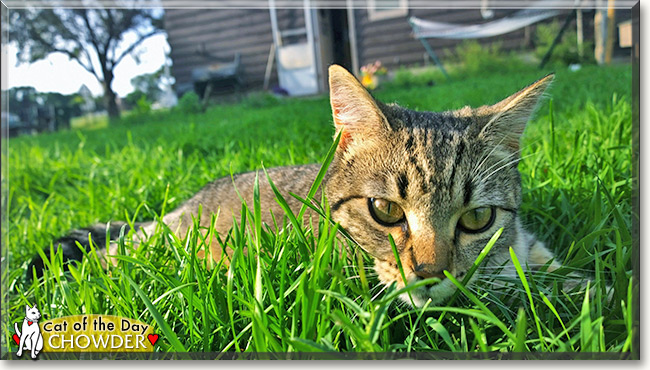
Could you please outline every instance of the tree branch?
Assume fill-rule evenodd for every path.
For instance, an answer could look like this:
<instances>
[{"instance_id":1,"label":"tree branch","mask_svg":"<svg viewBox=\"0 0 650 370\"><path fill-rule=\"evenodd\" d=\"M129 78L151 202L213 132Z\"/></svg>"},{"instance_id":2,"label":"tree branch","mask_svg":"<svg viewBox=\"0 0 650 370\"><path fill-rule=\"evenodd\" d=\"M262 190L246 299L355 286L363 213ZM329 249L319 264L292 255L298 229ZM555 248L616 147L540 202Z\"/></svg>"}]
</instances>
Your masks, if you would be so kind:
<instances>
[{"instance_id":1,"label":"tree branch","mask_svg":"<svg viewBox=\"0 0 650 370\"><path fill-rule=\"evenodd\" d=\"M123 52L117 59L112 62L113 67L117 65L125 56L129 54L138 46L145 40L150 37L162 32L164 31L160 29L156 29L152 31L145 35L144 35Z\"/></svg>"},{"instance_id":2,"label":"tree branch","mask_svg":"<svg viewBox=\"0 0 650 370\"><path fill-rule=\"evenodd\" d=\"M51 50L54 52L59 52L68 55L69 58L76 61L80 65L89 72L94 75L97 79L101 81L101 79L97 74L93 67L92 66L92 61L89 60L90 65L87 65L82 62L79 57L72 52L68 50L57 48L55 47Z\"/></svg>"},{"instance_id":3,"label":"tree branch","mask_svg":"<svg viewBox=\"0 0 650 370\"><path fill-rule=\"evenodd\" d=\"M99 75L94 67L92 59L89 52L88 53L87 49L83 49L83 51L89 64L90 68L83 66L88 70L101 82L101 77L100 79Z\"/></svg>"},{"instance_id":4,"label":"tree branch","mask_svg":"<svg viewBox=\"0 0 650 370\"><path fill-rule=\"evenodd\" d=\"M54 46L53 43L47 41L42 37L40 33L33 33L32 36L35 42L45 45L49 46L53 52L59 52L67 55L70 59L74 60L85 69L92 74L99 80L101 81L101 79L95 71L88 53L78 41L74 42L79 50L83 50L86 55L89 64L87 65L81 61L80 57L70 50Z\"/></svg>"},{"instance_id":5,"label":"tree branch","mask_svg":"<svg viewBox=\"0 0 650 370\"><path fill-rule=\"evenodd\" d=\"M100 60L100 64L106 64L101 60L106 60L106 50L101 50L100 46L89 20L87 10L83 10L78 13L83 20L85 24L90 37L90 41L97 53ZM93 61L88 61L91 62Z\"/></svg>"},{"instance_id":6,"label":"tree branch","mask_svg":"<svg viewBox=\"0 0 650 370\"><path fill-rule=\"evenodd\" d=\"M90 41L96 49L99 52L98 43L92 27L88 18L87 10L83 9L85 10L82 10L78 11L78 13L84 22L85 25L88 32Z\"/></svg>"},{"instance_id":7,"label":"tree branch","mask_svg":"<svg viewBox=\"0 0 650 370\"><path fill-rule=\"evenodd\" d=\"M108 53L110 48L111 41L112 42L115 35L115 29L114 31L115 21L110 9L107 11L108 23L107 21L108 31L108 36L104 45L107 55L108 57Z\"/></svg>"}]
</instances>

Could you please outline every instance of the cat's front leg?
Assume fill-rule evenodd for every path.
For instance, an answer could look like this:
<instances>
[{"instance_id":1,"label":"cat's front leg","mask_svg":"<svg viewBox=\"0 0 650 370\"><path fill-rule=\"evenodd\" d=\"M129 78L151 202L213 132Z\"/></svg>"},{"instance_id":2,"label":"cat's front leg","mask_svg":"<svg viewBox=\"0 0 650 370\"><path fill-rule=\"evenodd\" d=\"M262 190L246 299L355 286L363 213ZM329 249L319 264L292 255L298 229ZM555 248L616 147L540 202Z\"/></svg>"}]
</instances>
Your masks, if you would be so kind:
<instances>
[{"instance_id":1,"label":"cat's front leg","mask_svg":"<svg viewBox=\"0 0 650 370\"><path fill-rule=\"evenodd\" d=\"M19 345L18 350L16 354L19 357L21 357L23 352L23 349L28 349L26 346L26 340L27 335L25 335L25 328L23 325L23 335L21 335Z\"/></svg>"},{"instance_id":2,"label":"cat's front leg","mask_svg":"<svg viewBox=\"0 0 650 370\"><path fill-rule=\"evenodd\" d=\"M553 260L548 267L547 271L551 272L561 267L561 264L556 261L553 253L546 247L544 243L540 241L535 239L531 234L528 239L532 242L529 249L527 262L530 267L537 268L543 266L550 261Z\"/></svg>"},{"instance_id":3,"label":"cat's front leg","mask_svg":"<svg viewBox=\"0 0 650 370\"><path fill-rule=\"evenodd\" d=\"M37 334L37 339L35 349L36 347L36 354L37 354L42 350L43 346L43 337L41 333L39 331Z\"/></svg>"},{"instance_id":4,"label":"cat's front leg","mask_svg":"<svg viewBox=\"0 0 650 370\"><path fill-rule=\"evenodd\" d=\"M27 335L25 339L25 349L30 351L31 358L34 359L36 358L36 352L35 354L36 345L36 341L34 337L36 333L32 333L28 335Z\"/></svg>"},{"instance_id":5,"label":"cat's front leg","mask_svg":"<svg viewBox=\"0 0 650 370\"><path fill-rule=\"evenodd\" d=\"M553 260L549 265L547 271L552 272L563 266L560 263L556 261L553 253L545 246L543 242L534 239L532 235L529 236L532 243L529 252L527 261L529 266L534 268L538 268L548 263L548 261ZM575 273L569 273L563 281L562 284L563 291L571 291L577 287L582 287L580 290L584 292L588 282L590 283L589 295L592 300L595 296L597 288L597 282L585 276ZM609 302L613 295L613 290L611 286L607 284L606 289L606 298Z\"/></svg>"}]
</instances>

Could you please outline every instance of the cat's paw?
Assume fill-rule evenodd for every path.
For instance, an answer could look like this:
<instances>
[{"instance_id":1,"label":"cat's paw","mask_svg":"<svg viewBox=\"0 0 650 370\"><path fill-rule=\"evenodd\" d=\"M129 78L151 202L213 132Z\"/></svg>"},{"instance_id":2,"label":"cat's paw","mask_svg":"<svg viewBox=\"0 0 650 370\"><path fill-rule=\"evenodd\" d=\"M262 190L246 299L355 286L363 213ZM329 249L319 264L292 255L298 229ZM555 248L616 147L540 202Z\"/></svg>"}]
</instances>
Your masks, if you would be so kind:
<instances>
[{"instance_id":1,"label":"cat's paw","mask_svg":"<svg viewBox=\"0 0 650 370\"><path fill-rule=\"evenodd\" d=\"M16 354L16 356L21 357L22 355L22 350L18 350Z\"/></svg>"},{"instance_id":2,"label":"cat's paw","mask_svg":"<svg viewBox=\"0 0 650 370\"><path fill-rule=\"evenodd\" d=\"M32 359L36 359L36 354L35 353L31 353L31 357Z\"/></svg>"},{"instance_id":3,"label":"cat's paw","mask_svg":"<svg viewBox=\"0 0 650 370\"><path fill-rule=\"evenodd\" d=\"M528 258L527 262L530 267L535 268L540 268L541 266L545 266L548 262L552 260L551 264L547 267L547 271L551 272L561 267L561 265L556 261L553 253L547 248L543 242L534 239L531 233L527 236L531 240L536 240L534 242L531 246L528 253Z\"/></svg>"},{"instance_id":4,"label":"cat's paw","mask_svg":"<svg viewBox=\"0 0 650 370\"><path fill-rule=\"evenodd\" d=\"M589 299L592 300L596 298L598 289L601 289L598 282L594 281L593 279L580 276L577 274L573 273L570 274L568 279L564 281L562 285L562 289L567 292L573 291L577 291L577 294L581 294L584 299L585 292L587 288L587 285L589 285ZM614 291L613 286L606 284L605 289L605 293L603 297L605 301L604 303L610 302L613 298Z\"/></svg>"}]
</instances>

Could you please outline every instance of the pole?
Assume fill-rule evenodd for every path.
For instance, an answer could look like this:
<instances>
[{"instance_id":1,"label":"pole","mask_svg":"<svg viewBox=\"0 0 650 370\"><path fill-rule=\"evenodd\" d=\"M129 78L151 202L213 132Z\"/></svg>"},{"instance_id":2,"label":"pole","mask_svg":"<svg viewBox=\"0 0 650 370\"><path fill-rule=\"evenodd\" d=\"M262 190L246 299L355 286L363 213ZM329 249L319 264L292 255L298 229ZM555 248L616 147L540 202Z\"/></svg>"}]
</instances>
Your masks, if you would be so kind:
<instances>
[{"instance_id":1,"label":"pole","mask_svg":"<svg viewBox=\"0 0 650 370\"><path fill-rule=\"evenodd\" d=\"M612 60L614 42L615 34L615 11L614 6L615 0L608 0L607 19L607 35L605 45L605 63L610 64Z\"/></svg>"},{"instance_id":2,"label":"pole","mask_svg":"<svg viewBox=\"0 0 650 370\"><path fill-rule=\"evenodd\" d=\"M543 58L540 64L539 68L542 69L550 58L555 47L559 42L565 31L570 23L571 20L576 12L575 8L565 19L564 23L555 38L549 49Z\"/></svg>"}]
</instances>

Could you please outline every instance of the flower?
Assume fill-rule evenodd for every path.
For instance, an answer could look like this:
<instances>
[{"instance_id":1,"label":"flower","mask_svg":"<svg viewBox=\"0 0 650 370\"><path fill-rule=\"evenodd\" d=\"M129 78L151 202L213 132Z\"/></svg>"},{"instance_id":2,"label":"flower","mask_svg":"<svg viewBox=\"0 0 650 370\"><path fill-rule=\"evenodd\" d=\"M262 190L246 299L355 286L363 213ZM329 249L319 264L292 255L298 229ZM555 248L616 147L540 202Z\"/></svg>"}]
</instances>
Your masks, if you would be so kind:
<instances>
[{"instance_id":1,"label":"flower","mask_svg":"<svg viewBox=\"0 0 650 370\"><path fill-rule=\"evenodd\" d=\"M377 76L384 75L387 73L386 68L382 66L381 61L378 60L373 63L370 63L361 67L360 70L362 79L361 80L362 85L367 88L372 90L376 88L379 82Z\"/></svg>"}]
</instances>

